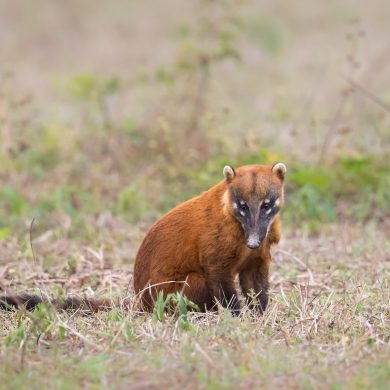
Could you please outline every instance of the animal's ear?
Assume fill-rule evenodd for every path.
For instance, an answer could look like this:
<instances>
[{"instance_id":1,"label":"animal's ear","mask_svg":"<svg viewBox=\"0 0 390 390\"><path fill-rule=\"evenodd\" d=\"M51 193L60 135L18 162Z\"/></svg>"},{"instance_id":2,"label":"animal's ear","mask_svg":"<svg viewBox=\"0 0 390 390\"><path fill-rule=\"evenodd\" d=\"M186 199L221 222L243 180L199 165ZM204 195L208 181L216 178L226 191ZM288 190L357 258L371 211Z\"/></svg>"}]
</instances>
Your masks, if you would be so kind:
<instances>
[{"instance_id":1,"label":"animal's ear","mask_svg":"<svg viewBox=\"0 0 390 390\"><path fill-rule=\"evenodd\" d=\"M287 168L286 165L280 162L273 165L272 170L283 182L286 172L287 172Z\"/></svg>"},{"instance_id":2,"label":"animal's ear","mask_svg":"<svg viewBox=\"0 0 390 390\"><path fill-rule=\"evenodd\" d=\"M224 176L226 181L229 182L235 177L236 173L233 167L226 165L223 170L223 174Z\"/></svg>"}]
</instances>

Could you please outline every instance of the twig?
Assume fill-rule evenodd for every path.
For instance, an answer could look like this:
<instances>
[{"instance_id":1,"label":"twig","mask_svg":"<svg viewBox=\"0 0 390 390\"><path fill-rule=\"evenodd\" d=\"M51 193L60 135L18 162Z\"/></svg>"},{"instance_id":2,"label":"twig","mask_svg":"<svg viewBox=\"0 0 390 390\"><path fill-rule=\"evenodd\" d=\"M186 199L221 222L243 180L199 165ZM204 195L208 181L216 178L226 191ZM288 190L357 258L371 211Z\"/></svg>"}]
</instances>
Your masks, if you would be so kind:
<instances>
[{"instance_id":1,"label":"twig","mask_svg":"<svg viewBox=\"0 0 390 390\"><path fill-rule=\"evenodd\" d=\"M34 221L35 223L36 218L34 217L31 222L29 230L29 236L30 246L34 262L37 266L37 261L35 253L33 246L32 233L33 227Z\"/></svg>"},{"instance_id":2,"label":"twig","mask_svg":"<svg viewBox=\"0 0 390 390\"><path fill-rule=\"evenodd\" d=\"M329 147L332 139L336 131L338 122L344 111L345 105L350 91L346 91L342 96L341 100L333 117L330 124L321 147L319 158L319 164L323 163L328 152Z\"/></svg>"},{"instance_id":3,"label":"twig","mask_svg":"<svg viewBox=\"0 0 390 390\"><path fill-rule=\"evenodd\" d=\"M360 92L364 96L370 100L378 105L386 111L390 113L390 106L385 102L377 96L372 93L362 86L356 83L356 82L349 78L345 76L341 75L342 78L352 87L356 90Z\"/></svg>"},{"instance_id":4,"label":"twig","mask_svg":"<svg viewBox=\"0 0 390 390\"><path fill-rule=\"evenodd\" d=\"M204 108L204 100L208 89L210 73L210 65L208 59L201 59L200 70L200 79L198 84L193 106L193 111L190 117L189 130L190 132L195 133L198 129L199 125L199 121L202 115Z\"/></svg>"},{"instance_id":5,"label":"twig","mask_svg":"<svg viewBox=\"0 0 390 390\"><path fill-rule=\"evenodd\" d=\"M321 318L323 313L326 309L330 300L334 293L334 291L332 291L329 295L325 303L318 314L315 316L308 330L308 333L309 335L314 325L317 327L317 321Z\"/></svg>"},{"instance_id":6,"label":"twig","mask_svg":"<svg viewBox=\"0 0 390 390\"><path fill-rule=\"evenodd\" d=\"M278 252L289 256L299 264L306 269L309 275L311 284L314 284L314 278L311 269L300 259L296 256L289 252L281 249L278 249Z\"/></svg>"}]
</instances>

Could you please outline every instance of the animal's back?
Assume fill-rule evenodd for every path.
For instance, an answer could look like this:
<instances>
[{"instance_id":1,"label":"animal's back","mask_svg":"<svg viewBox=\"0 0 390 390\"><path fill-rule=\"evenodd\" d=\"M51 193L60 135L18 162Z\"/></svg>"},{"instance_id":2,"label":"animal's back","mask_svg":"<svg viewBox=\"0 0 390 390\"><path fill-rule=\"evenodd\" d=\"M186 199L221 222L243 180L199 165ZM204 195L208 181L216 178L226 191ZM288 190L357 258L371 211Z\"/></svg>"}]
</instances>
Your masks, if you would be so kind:
<instances>
[{"instance_id":1,"label":"animal's back","mask_svg":"<svg viewBox=\"0 0 390 390\"><path fill-rule=\"evenodd\" d=\"M197 248L199 243L199 236L204 229L205 217L204 202L202 202L203 194L181 204L166 214L155 223L145 237L140 247L136 257L134 269L134 287L137 294L149 284L154 285L168 278L179 282L184 281L188 273L198 271L199 265Z\"/></svg>"}]
</instances>

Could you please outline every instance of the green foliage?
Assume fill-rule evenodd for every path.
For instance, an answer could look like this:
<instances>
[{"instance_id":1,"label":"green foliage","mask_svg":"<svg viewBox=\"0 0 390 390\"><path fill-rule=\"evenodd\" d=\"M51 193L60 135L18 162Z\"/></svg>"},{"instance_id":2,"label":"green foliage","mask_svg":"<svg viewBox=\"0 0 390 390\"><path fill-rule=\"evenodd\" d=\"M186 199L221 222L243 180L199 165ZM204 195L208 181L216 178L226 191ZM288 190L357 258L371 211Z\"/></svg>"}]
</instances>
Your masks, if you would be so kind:
<instances>
[{"instance_id":1,"label":"green foliage","mask_svg":"<svg viewBox=\"0 0 390 390\"><path fill-rule=\"evenodd\" d=\"M135 185L130 185L126 187L119 193L118 198L117 211L124 215L127 219L133 222L139 221L149 212L148 203L143 195Z\"/></svg>"},{"instance_id":2,"label":"green foliage","mask_svg":"<svg viewBox=\"0 0 390 390\"><path fill-rule=\"evenodd\" d=\"M74 137L70 130L65 126L58 124L51 124L35 126L31 125L21 129L16 133L14 141L15 145L14 150L10 154L3 156L4 162L13 171L21 173L27 173L31 176L41 178L54 170L60 162L68 161L69 154L74 153Z\"/></svg>"},{"instance_id":3,"label":"green foliage","mask_svg":"<svg viewBox=\"0 0 390 390\"><path fill-rule=\"evenodd\" d=\"M185 295L179 292L169 294L165 297L161 290L157 296L157 297L153 311L153 318L155 322L165 322L167 312L169 316L170 315L175 314L179 315L177 321L182 330L190 330L190 324L188 318L189 309L199 311L199 307L188 299Z\"/></svg>"},{"instance_id":4,"label":"green foliage","mask_svg":"<svg viewBox=\"0 0 390 390\"><path fill-rule=\"evenodd\" d=\"M249 22L247 26L247 30L249 35L256 43L260 45L263 50L270 54L274 56L280 53L283 49L286 43L288 36L288 32L286 29L286 25L280 20L270 15L264 15L256 18Z\"/></svg>"},{"instance_id":5,"label":"green foliage","mask_svg":"<svg viewBox=\"0 0 390 390\"><path fill-rule=\"evenodd\" d=\"M123 121L122 128L123 132L132 137L133 142L134 138L138 138L134 141L143 141L143 139L140 133L137 128L136 123L134 119L129 117L125 117Z\"/></svg>"},{"instance_id":6,"label":"green foliage","mask_svg":"<svg viewBox=\"0 0 390 390\"><path fill-rule=\"evenodd\" d=\"M67 82L66 89L70 95L79 100L89 102L93 101L98 102L104 98L111 95L115 94L119 89L120 84L118 78L105 78L99 77L95 75L89 74L76 74Z\"/></svg>"},{"instance_id":7,"label":"green foliage","mask_svg":"<svg viewBox=\"0 0 390 390\"><path fill-rule=\"evenodd\" d=\"M347 214L351 216L355 215L359 218L376 217L382 217L390 212L390 193L388 189L390 185L390 174L389 176L390 165L388 160L372 156L360 156L356 158L343 159L340 163L337 171L339 183L342 184L339 189L334 189L340 196L347 197L352 201Z\"/></svg>"},{"instance_id":8,"label":"green foliage","mask_svg":"<svg viewBox=\"0 0 390 390\"><path fill-rule=\"evenodd\" d=\"M289 181L290 181L298 186L304 186L306 185L319 191L323 191L326 190L334 179L334 175L332 171L328 169L324 168L310 166L308 167L303 167L291 172L288 177Z\"/></svg>"},{"instance_id":9,"label":"green foliage","mask_svg":"<svg viewBox=\"0 0 390 390\"><path fill-rule=\"evenodd\" d=\"M84 124L89 130L112 130L113 126L112 119L109 111L108 102L109 98L119 92L121 87L119 79L115 77L106 77L90 74L78 74L74 76L65 84L64 89L68 94L72 98L79 104L83 104L84 106L83 118Z\"/></svg>"},{"instance_id":10,"label":"green foliage","mask_svg":"<svg viewBox=\"0 0 390 390\"><path fill-rule=\"evenodd\" d=\"M6 228L0 228L0 240L3 239L8 239L6 238L10 237L11 233L10 229Z\"/></svg>"},{"instance_id":11,"label":"green foliage","mask_svg":"<svg viewBox=\"0 0 390 390\"><path fill-rule=\"evenodd\" d=\"M11 214L15 216L20 216L26 207L27 206L27 202L16 188L9 186L4 187L0 188L0 210L4 210L7 214Z\"/></svg>"},{"instance_id":12,"label":"green foliage","mask_svg":"<svg viewBox=\"0 0 390 390\"><path fill-rule=\"evenodd\" d=\"M370 363L363 367L358 371L356 375L351 378L347 379L345 383L341 386L333 386L332 389L343 389L350 390L372 388L372 389L385 390L387 389L390 382L390 365L389 361L385 361L374 364Z\"/></svg>"},{"instance_id":13,"label":"green foliage","mask_svg":"<svg viewBox=\"0 0 390 390\"><path fill-rule=\"evenodd\" d=\"M298 166L292 169L287 178L287 206L285 211L287 220L292 223L301 224L309 230L317 228L323 223L335 221L337 216L342 217L352 217L362 219L382 218L390 212L390 196L388 190L390 183L388 172L390 168L388 160L370 156L360 156L353 158L345 158L338 161L329 166Z\"/></svg>"},{"instance_id":14,"label":"green foliage","mask_svg":"<svg viewBox=\"0 0 390 390\"><path fill-rule=\"evenodd\" d=\"M334 222L336 218L336 212L335 208L336 204L334 194L329 191L329 186L332 181L330 172L323 169L317 169L313 167L303 167L302 169L294 171L287 177L288 183L286 217L289 222L301 225L304 229L309 231L320 227L322 223L330 222Z\"/></svg>"},{"instance_id":15,"label":"green foliage","mask_svg":"<svg viewBox=\"0 0 390 390\"><path fill-rule=\"evenodd\" d=\"M66 212L69 216L73 217L77 216L76 202L77 192L74 188L64 186L60 186L55 189L52 193L48 193L38 204L34 209L33 212L36 216L49 213L57 210Z\"/></svg>"},{"instance_id":16,"label":"green foliage","mask_svg":"<svg viewBox=\"0 0 390 390\"><path fill-rule=\"evenodd\" d=\"M165 163L171 167L179 170L183 167L192 167L219 153L219 147L223 144L226 137L222 124L220 129L209 129L206 123L210 112L208 105L208 99L214 91L213 80L221 65L227 62L237 64L240 57L239 43L243 32L243 24L241 20L241 3L233 0L221 1L220 0L200 2L198 13L192 22L179 28L177 49L170 64L162 66L158 66L150 80L156 84L160 83L162 87L163 103L159 102L149 111L158 113L147 116L147 121L142 128L132 133L138 156L142 161L148 153L148 161L158 165ZM140 143L139 131L143 135Z\"/></svg>"},{"instance_id":17,"label":"green foliage","mask_svg":"<svg viewBox=\"0 0 390 390\"><path fill-rule=\"evenodd\" d=\"M217 0L202 3L201 15L196 24L189 26L181 26L178 31L178 36L181 42L179 55L176 64L177 71L190 72L197 71L204 66L216 65L220 62L228 59L239 60L241 56L238 47L238 42L243 30L243 24L240 17L240 7L238 3L234 1L228 0L221 1Z\"/></svg>"},{"instance_id":18,"label":"green foliage","mask_svg":"<svg viewBox=\"0 0 390 390\"><path fill-rule=\"evenodd\" d=\"M43 303L39 303L32 313L21 311L14 312L18 319L18 327L8 334L1 342L7 345L13 344L23 346L28 348L32 348L34 344L42 338L51 339L55 338L59 340L63 340L66 334L66 330L62 323L59 320L55 312L55 308L49 304Z\"/></svg>"}]
</instances>

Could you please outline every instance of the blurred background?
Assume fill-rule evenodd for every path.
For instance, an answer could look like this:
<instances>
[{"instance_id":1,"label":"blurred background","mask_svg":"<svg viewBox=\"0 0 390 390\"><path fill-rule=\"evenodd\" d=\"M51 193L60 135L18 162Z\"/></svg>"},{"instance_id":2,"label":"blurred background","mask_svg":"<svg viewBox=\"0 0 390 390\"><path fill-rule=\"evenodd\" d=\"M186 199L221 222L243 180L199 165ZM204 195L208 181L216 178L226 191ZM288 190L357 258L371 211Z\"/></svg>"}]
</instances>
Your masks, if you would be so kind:
<instances>
[{"instance_id":1,"label":"blurred background","mask_svg":"<svg viewBox=\"0 0 390 390\"><path fill-rule=\"evenodd\" d=\"M98 229L142 223L147 226L168 209L220 181L225 163L235 166L249 163L268 164L283 161L288 165L287 203L283 217L286 225L302 232L314 232L327 223L376 221L389 230L390 206L390 65L390 2L383 0L368 1L334 0L325 2L265 0L110 1L0 0L0 239L25 234L33 217L37 219L44 232L52 225L62 227L67 235L87 239Z\"/></svg>"}]
</instances>

